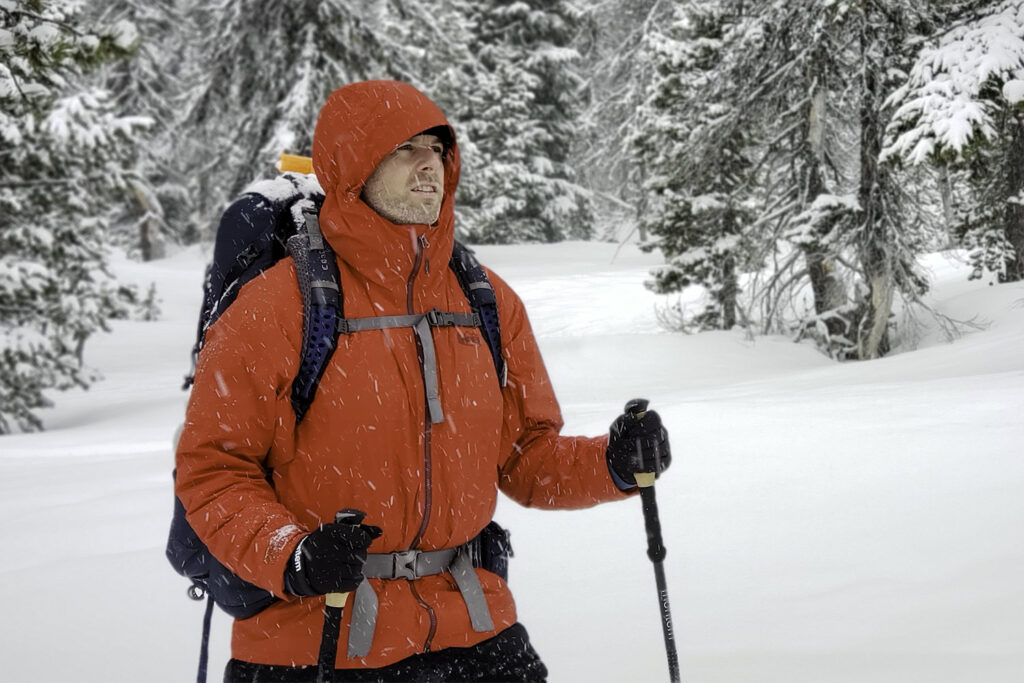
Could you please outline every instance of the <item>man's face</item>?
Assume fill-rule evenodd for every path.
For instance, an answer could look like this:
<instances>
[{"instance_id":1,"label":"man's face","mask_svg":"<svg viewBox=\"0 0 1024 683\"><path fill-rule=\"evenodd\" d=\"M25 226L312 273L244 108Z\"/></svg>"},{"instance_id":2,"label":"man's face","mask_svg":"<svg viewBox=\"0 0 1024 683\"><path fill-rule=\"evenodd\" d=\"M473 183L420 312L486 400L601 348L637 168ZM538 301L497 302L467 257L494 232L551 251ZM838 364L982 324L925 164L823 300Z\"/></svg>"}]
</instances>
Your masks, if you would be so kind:
<instances>
[{"instance_id":1,"label":"man's face","mask_svg":"<svg viewBox=\"0 0 1024 683\"><path fill-rule=\"evenodd\" d=\"M433 135L417 135L404 142L383 159L365 183L362 194L363 200L380 215L396 224L432 224L437 221L442 203L444 190L443 145L440 139Z\"/></svg>"}]
</instances>

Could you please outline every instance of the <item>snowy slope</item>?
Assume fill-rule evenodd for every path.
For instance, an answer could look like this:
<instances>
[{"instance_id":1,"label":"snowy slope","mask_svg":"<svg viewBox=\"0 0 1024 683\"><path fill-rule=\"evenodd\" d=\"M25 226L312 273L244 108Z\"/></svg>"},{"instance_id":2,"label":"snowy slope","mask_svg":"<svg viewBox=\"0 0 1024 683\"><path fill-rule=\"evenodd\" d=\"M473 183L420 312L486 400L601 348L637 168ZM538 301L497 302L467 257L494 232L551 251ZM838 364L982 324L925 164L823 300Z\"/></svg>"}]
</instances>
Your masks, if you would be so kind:
<instances>
[{"instance_id":1,"label":"snowy slope","mask_svg":"<svg viewBox=\"0 0 1024 683\"><path fill-rule=\"evenodd\" d=\"M1024 286L967 283L963 265L944 255L930 258L936 308L954 317L977 317L984 328L945 344L938 329L926 331L913 350L871 363L836 365L807 346L725 332L683 337L658 330L653 309L656 298L640 286L657 258L626 247L613 263L614 244L574 244L479 249L478 254L524 296L564 409L568 432L601 434L629 397L648 395L670 427L676 464L657 486L669 556L666 564L684 680L693 683L900 681L1013 683L1024 680L1024 360ZM158 287L165 315L156 323L114 323L115 333L91 341L86 357L107 376L90 390L60 396L58 408L45 413L48 433L0 437L0 602L0 679L7 681L182 681L194 677L202 607L185 599L186 582L168 568L162 554L171 505L169 440L185 406L180 384L194 333L203 255L193 248L157 264L118 263L122 276ZM523 621L549 666L552 682L667 681L653 580L638 500L576 512L529 511L503 499L497 517L512 529L516 552L510 576ZM215 616L211 679L216 681L228 654L228 618Z\"/></svg>"}]
</instances>

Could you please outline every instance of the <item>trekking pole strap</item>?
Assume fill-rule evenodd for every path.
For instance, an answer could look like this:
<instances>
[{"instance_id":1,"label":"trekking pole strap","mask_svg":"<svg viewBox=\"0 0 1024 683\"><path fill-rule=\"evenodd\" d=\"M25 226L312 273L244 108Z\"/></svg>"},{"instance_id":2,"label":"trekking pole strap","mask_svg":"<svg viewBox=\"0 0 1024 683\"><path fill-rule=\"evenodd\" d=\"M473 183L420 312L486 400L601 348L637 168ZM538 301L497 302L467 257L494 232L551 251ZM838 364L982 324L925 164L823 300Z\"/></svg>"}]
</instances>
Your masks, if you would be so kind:
<instances>
[{"instance_id":1,"label":"trekking pole strap","mask_svg":"<svg viewBox=\"0 0 1024 683\"><path fill-rule=\"evenodd\" d=\"M363 573L366 578L391 580L400 579L414 580L422 577L447 572L451 573L465 602L474 632L486 632L494 630L493 620L472 561L472 541L458 547L433 551L409 550L392 553L368 554ZM368 581L364 580L354 593L348 645L348 657L353 658L366 657L371 648L379 607L376 593Z\"/></svg>"}]
</instances>

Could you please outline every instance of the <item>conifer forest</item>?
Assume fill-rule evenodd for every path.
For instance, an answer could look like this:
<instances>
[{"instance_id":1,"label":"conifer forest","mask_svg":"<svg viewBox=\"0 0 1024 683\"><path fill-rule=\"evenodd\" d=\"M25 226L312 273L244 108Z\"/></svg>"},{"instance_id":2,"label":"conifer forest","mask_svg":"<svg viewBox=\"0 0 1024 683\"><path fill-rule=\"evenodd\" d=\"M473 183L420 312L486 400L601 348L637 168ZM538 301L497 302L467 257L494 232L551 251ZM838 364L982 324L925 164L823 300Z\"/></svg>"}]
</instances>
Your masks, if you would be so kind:
<instances>
[{"instance_id":1,"label":"conifer forest","mask_svg":"<svg viewBox=\"0 0 1024 683\"><path fill-rule=\"evenodd\" d=\"M173 248L211 240L221 212L251 181L274 176L281 152L308 156L317 112L329 93L350 81L385 78L411 82L437 101L457 131L463 164L457 200L459 239L471 244L549 243L570 240L636 241L665 258L646 285L666 298L659 315L665 327L685 333L741 327L752 335L779 334L812 343L832 358L849 362L879 358L895 348L911 308L926 316L929 275L918 266L921 255L949 248L968 253L975 277L998 283L1024 280L1024 0L297 0L289 3L246 0L0 0L0 433L42 428L37 414L61 388L89 386L95 376L82 361L83 345L114 318L159 316L154 294L118 282L108 267L110 248L143 260L160 259Z\"/></svg>"}]
</instances>

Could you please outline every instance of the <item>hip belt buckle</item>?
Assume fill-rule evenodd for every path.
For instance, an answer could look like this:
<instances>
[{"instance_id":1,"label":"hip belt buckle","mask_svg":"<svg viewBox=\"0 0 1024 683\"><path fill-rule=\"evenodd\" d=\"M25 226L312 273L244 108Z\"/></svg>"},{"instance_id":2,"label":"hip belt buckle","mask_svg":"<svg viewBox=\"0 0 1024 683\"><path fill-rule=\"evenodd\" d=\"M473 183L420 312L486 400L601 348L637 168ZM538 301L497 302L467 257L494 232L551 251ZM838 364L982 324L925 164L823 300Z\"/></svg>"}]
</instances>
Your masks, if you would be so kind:
<instances>
[{"instance_id":1,"label":"hip belt buckle","mask_svg":"<svg viewBox=\"0 0 1024 683\"><path fill-rule=\"evenodd\" d=\"M417 561L421 551L413 549L404 551L396 552L392 554L393 562L392 573L394 579L403 578L413 580L420 578L417 569Z\"/></svg>"}]
</instances>

